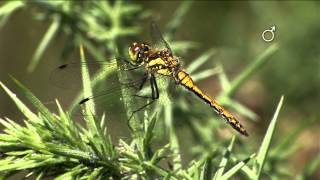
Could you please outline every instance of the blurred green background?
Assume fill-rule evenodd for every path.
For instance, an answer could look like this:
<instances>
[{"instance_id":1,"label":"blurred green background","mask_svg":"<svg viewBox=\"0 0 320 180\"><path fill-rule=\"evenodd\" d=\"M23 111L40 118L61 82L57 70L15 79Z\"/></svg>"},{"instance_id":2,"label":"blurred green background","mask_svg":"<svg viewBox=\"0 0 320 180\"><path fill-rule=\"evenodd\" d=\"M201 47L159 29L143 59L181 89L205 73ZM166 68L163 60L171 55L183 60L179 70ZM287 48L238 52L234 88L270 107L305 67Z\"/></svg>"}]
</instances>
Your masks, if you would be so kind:
<instances>
[{"instance_id":1,"label":"blurred green background","mask_svg":"<svg viewBox=\"0 0 320 180\"><path fill-rule=\"evenodd\" d=\"M244 118L242 120L250 134L250 138L243 140L251 142L255 145L260 143L277 104L281 95L285 95L285 103L279 119L278 126L275 133L275 143L283 138L297 127L310 120L315 120L314 124L302 132L293 144L300 146L285 165L296 172L304 168L308 161L320 154L319 128L320 86L320 3L313 1L304 2L300 1L291 2L259 1L241 2L243 1L219 2L200 1L202 2L194 2L174 35L172 40L186 40L196 42L199 46L184 55L183 59L185 66L202 52L214 47L217 52L211 60L213 64L221 63L230 79L234 77L239 73L262 52L273 43L279 43L280 48L267 62L263 67L241 86L234 98L252 110L259 115L259 121L254 122ZM42 21L35 21L30 13L37 10L33 8L25 8L14 13L0 31L0 80L13 89L14 85L8 75L10 74L22 82L29 88L44 102L51 102L51 92L48 83L49 76L53 69L63 62L61 56L62 48L67 37L62 34L52 42L44 54L38 67L31 73L27 73L27 67L37 46L47 29L49 24ZM169 21L180 2L176 1L132 1L150 12L152 16L157 22L160 28ZM7 116L12 119L21 120L21 115L16 113L16 107L3 91L0 91L0 117ZM211 96L217 95L220 89L218 77L214 77L201 81L199 85L205 89ZM275 39L271 43L263 42L260 33L274 25L276 26ZM142 37L149 21L135 22L143 26ZM69 61L78 58L78 50L68 57ZM110 123L115 132L124 125L119 125ZM320 178L320 170L315 176ZM66 103L70 100L62 100Z\"/></svg>"}]
</instances>

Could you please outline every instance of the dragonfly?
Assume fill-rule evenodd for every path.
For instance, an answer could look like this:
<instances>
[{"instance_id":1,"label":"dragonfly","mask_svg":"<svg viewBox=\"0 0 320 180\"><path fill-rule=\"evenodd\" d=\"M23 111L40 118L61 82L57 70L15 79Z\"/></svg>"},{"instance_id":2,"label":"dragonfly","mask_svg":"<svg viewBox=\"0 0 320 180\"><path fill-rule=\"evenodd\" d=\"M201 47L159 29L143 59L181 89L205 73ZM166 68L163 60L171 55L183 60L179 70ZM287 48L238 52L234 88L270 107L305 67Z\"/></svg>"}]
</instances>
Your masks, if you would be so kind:
<instances>
[{"instance_id":1,"label":"dragonfly","mask_svg":"<svg viewBox=\"0 0 320 180\"><path fill-rule=\"evenodd\" d=\"M130 45L128 49L129 59L124 61L131 66L130 70L135 69L143 69L144 75L142 79L134 83L138 84L137 90L141 90L148 80L151 88L151 97L148 97L152 100L147 103L134 111L133 113L137 112L150 105L154 102L159 98L159 92L157 83L156 76L162 76L171 78L176 84L181 86L198 97L202 101L207 104L211 108L229 124L234 129L242 135L247 136L249 135L241 123L227 110L219 103L213 98L212 98L206 93L196 84L192 78L181 65L180 58L174 55L169 45L162 35L157 25L153 22L150 29L151 33L152 45L145 42L134 42ZM83 104L95 98L95 96L87 97L81 100L78 104ZM67 65L63 65L59 68L62 69L68 67ZM137 95L135 96L142 97Z\"/></svg>"}]
</instances>

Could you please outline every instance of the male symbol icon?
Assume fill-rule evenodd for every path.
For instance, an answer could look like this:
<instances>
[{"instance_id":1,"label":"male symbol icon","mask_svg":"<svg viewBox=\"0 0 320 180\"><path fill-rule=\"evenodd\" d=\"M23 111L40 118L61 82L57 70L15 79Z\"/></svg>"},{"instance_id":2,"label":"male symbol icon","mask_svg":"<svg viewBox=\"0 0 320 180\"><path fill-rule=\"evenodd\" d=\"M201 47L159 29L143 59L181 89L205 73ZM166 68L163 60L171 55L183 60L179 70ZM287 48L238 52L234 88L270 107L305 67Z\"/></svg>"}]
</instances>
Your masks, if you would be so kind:
<instances>
[{"instance_id":1,"label":"male symbol icon","mask_svg":"<svg viewBox=\"0 0 320 180\"><path fill-rule=\"evenodd\" d=\"M273 41L273 40L275 36L274 31L275 33L276 27L277 26L272 26L271 29L266 29L268 30L263 31L262 35L262 39L266 42L270 42Z\"/></svg>"}]
</instances>

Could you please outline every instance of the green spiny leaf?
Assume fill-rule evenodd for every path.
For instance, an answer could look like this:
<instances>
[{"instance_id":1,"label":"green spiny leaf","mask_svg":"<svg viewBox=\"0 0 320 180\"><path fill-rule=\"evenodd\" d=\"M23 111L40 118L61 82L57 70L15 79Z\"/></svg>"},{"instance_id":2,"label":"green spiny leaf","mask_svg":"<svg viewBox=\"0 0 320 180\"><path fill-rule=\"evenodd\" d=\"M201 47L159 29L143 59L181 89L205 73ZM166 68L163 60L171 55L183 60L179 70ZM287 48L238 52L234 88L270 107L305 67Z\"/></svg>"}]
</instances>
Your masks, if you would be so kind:
<instances>
[{"instance_id":1,"label":"green spiny leaf","mask_svg":"<svg viewBox=\"0 0 320 180\"><path fill-rule=\"evenodd\" d=\"M230 177L234 175L240 170L241 170L241 168L247 164L251 159L255 157L255 154L252 154L250 157L240 162L233 167L222 176L219 180L226 180L230 178Z\"/></svg>"},{"instance_id":2,"label":"green spiny leaf","mask_svg":"<svg viewBox=\"0 0 320 180\"><path fill-rule=\"evenodd\" d=\"M218 171L215 173L214 180L218 179L222 176L225 169L225 167L226 167L230 157L229 157L233 148L235 140L235 136L233 136L231 141L221 161L220 162Z\"/></svg>"},{"instance_id":3,"label":"green spiny leaf","mask_svg":"<svg viewBox=\"0 0 320 180\"><path fill-rule=\"evenodd\" d=\"M16 95L1 82L0 83L1 86L9 96L15 103L19 109L25 116L26 117L29 119L33 119L35 120L39 118L33 113L31 111Z\"/></svg>"},{"instance_id":4,"label":"green spiny leaf","mask_svg":"<svg viewBox=\"0 0 320 180\"><path fill-rule=\"evenodd\" d=\"M277 120L283 103L284 98L283 96L281 97L276 110L271 121L260 148L256 158L256 175L255 179L257 179L258 180L262 172L263 167L266 159L268 155L268 152L270 148L270 146L275 129Z\"/></svg>"}]
</instances>

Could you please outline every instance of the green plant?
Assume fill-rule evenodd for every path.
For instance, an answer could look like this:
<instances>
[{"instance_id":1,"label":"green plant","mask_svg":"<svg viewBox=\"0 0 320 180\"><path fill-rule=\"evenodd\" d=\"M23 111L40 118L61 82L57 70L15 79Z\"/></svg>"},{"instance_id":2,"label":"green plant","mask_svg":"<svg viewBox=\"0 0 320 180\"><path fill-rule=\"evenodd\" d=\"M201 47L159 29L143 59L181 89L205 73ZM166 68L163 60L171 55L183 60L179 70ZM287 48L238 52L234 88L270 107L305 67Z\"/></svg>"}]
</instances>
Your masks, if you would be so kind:
<instances>
[{"instance_id":1,"label":"green plant","mask_svg":"<svg viewBox=\"0 0 320 180\"><path fill-rule=\"evenodd\" d=\"M0 147L3 157L0 169L5 177L21 170L27 170L31 171L25 176L35 175L38 178L50 175L56 175L58 179L77 177L88 178L101 178L105 177L122 178L131 178L139 176L146 178L154 177L158 177L178 179L210 179L215 174L215 179L227 179L236 173L241 169L250 177L256 179L260 176L263 165L267 155L278 114L282 105L283 97L281 100L256 158L254 154L242 161L240 161L227 171L223 173L228 161L235 141L234 136L226 152L224 157L220 163L221 169L214 173L210 168L214 167L210 161L215 157L215 153L206 155L202 158L193 162L185 168L182 168L180 160L175 160L179 154L178 144L173 128L170 132L170 143L157 149L153 149L151 156L147 157L148 151L151 147L156 119L154 115L146 119L142 133L141 140L143 144L139 149L139 142L132 138L132 142L126 142L120 139L119 144L113 144L106 128L104 116L100 121L94 116L86 116L86 128L82 127L71 120L69 114L62 110L61 106L57 103L59 111L58 115L53 114L25 87L18 81L14 79L21 92L37 109L39 113L35 114L4 85L1 83L2 87L12 99L26 118L24 127L7 118L1 120L1 124L5 127L4 132L6 133L0 135ZM90 82L85 66L83 72L84 94L91 95L91 89ZM171 157L175 169L162 168L159 164L160 161L170 161ZM251 169L246 165L250 159L255 159L257 170ZM92 113L93 110L91 104L86 104L83 110ZM83 50L82 52L82 59L84 58Z\"/></svg>"}]
</instances>

